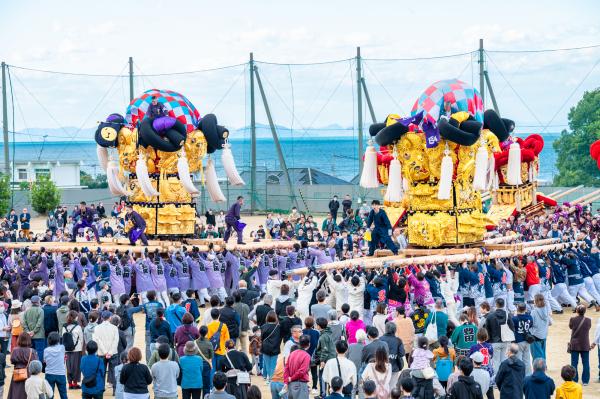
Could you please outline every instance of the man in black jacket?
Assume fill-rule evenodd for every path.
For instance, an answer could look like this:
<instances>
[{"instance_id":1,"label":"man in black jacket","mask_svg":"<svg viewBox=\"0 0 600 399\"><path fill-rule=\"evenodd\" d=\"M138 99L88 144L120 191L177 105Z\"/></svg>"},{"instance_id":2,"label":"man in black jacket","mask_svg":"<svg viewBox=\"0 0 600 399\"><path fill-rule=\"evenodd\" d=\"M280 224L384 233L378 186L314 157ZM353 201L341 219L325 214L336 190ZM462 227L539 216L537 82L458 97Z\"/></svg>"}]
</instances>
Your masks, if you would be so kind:
<instances>
[{"instance_id":1,"label":"man in black jacket","mask_svg":"<svg viewBox=\"0 0 600 399\"><path fill-rule=\"evenodd\" d=\"M493 362L494 374L497 374L499 366L506 358L507 349L512 340L502 340L502 325L507 324L511 331L515 330L512 318L505 309L505 302L503 298L497 298L495 302L496 308L495 312L490 312L486 317L483 325L486 329L489 335L488 343L492 344L493 350Z\"/></svg>"},{"instance_id":2,"label":"man in black jacket","mask_svg":"<svg viewBox=\"0 0 600 399\"><path fill-rule=\"evenodd\" d=\"M236 341L239 336L241 319L239 314L233 309L234 301L234 297L228 296L225 300L225 305L220 311L220 315L219 320L227 325L230 337L232 340Z\"/></svg>"},{"instance_id":3,"label":"man in black jacket","mask_svg":"<svg viewBox=\"0 0 600 399\"><path fill-rule=\"evenodd\" d=\"M249 317L256 322L256 325L261 326L265 323L266 317L269 312L274 309L272 307L273 296L266 294L263 299L263 303L256 306L251 312Z\"/></svg>"},{"instance_id":4,"label":"man in black jacket","mask_svg":"<svg viewBox=\"0 0 600 399\"><path fill-rule=\"evenodd\" d=\"M458 379L452 386L449 393L449 399L483 399L483 394L480 386L473 378L470 374L473 370L473 364L470 358L462 358L458 365L462 375L459 375Z\"/></svg>"},{"instance_id":5,"label":"man in black jacket","mask_svg":"<svg viewBox=\"0 0 600 399\"><path fill-rule=\"evenodd\" d=\"M509 347L507 353L507 359L502 362L496 375L495 379L496 385L500 392L500 399L521 399L523 396L523 387L525 376L525 364L518 358L519 348L517 344L513 343Z\"/></svg>"},{"instance_id":6,"label":"man in black jacket","mask_svg":"<svg viewBox=\"0 0 600 399\"><path fill-rule=\"evenodd\" d=\"M347 215L349 209L351 209L352 205L352 201L350 195L348 194L346 194L344 200L342 201L343 213L344 216Z\"/></svg>"},{"instance_id":7,"label":"man in black jacket","mask_svg":"<svg viewBox=\"0 0 600 399\"><path fill-rule=\"evenodd\" d=\"M370 343L362 348L362 353L361 362L363 366L367 365L370 362L375 359L375 355L378 348L384 347L387 353L390 354L388 344L380 339L377 339L379 334L377 328L373 326L367 327L367 333Z\"/></svg>"},{"instance_id":8,"label":"man in black jacket","mask_svg":"<svg viewBox=\"0 0 600 399\"><path fill-rule=\"evenodd\" d=\"M241 297L241 302L247 305L250 309L254 307L256 300L260 295L258 291L247 288L247 282L244 280L239 280L239 288L238 292Z\"/></svg>"},{"instance_id":9,"label":"man in black jacket","mask_svg":"<svg viewBox=\"0 0 600 399\"><path fill-rule=\"evenodd\" d=\"M330 201L328 205L330 213L334 222L335 223L337 219L337 215L340 205L338 198L335 194L332 200Z\"/></svg>"},{"instance_id":10,"label":"man in black jacket","mask_svg":"<svg viewBox=\"0 0 600 399\"><path fill-rule=\"evenodd\" d=\"M396 336L397 325L393 322L387 322L385 325L385 334L380 339L380 341L387 343L389 351L389 360L392 366L392 375L390 385L392 387L396 386L400 373L403 368L403 359L405 355L405 350L403 346L403 342Z\"/></svg>"}]
</instances>

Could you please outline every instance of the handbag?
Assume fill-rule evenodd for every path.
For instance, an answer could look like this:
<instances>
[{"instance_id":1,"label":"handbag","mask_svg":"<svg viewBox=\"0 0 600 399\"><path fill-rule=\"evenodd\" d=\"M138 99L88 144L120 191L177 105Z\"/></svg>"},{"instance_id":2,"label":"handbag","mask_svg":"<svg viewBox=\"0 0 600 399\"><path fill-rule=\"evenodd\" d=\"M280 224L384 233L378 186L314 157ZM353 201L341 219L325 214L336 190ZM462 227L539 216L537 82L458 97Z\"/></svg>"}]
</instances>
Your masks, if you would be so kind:
<instances>
[{"instance_id":1,"label":"handbag","mask_svg":"<svg viewBox=\"0 0 600 399\"><path fill-rule=\"evenodd\" d=\"M247 371L243 371L235 368L233 364L228 356L227 352L225 355L232 368L226 372L226 376L229 378L237 378L236 383L239 384L251 384L250 375Z\"/></svg>"},{"instance_id":2,"label":"handbag","mask_svg":"<svg viewBox=\"0 0 600 399\"><path fill-rule=\"evenodd\" d=\"M571 337L567 345L567 353L571 353L572 352L571 343L573 336L577 335L585 320L585 316L584 318L583 316L581 321L575 330L572 332Z\"/></svg>"},{"instance_id":3,"label":"handbag","mask_svg":"<svg viewBox=\"0 0 600 399\"><path fill-rule=\"evenodd\" d=\"M508 324L508 313L506 313L506 318L505 323L500 325L501 338L502 342L512 342L515 340L515 336L513 331L511 330L509 325Z\"/></svg>"},{"instance_id":4,"label":"handbag","mask_svg":"<svg viewBox=\"0 0 600 399\"><path fill-rule=\"evenodd\" d=\"M26 367L22 368L15 368L13 372L13 381L16 382L22 382L27 380L29 376L28 373L28 369L31 359L33 351L33 349L30 349L30 353L28 359Z\"/></svg>"},{"instance_id":5,"label":"handbag","mask_svg":"<svg viewBox=\"0 0 600 399\"><path fill-rule=\"evenodd\" d=\"M428 340L430 344L431 343L438 341L438 336L436 320L436 313L438 312L434 312L431 320L425 332L425 336Z\"/></svg>"},{"instance_id":6,"label":"handbag","mask_svg":"<svg viewBox=\"0 0 600 399\"><path fill-rule=\"evenodd\" d=\"M42 393L39 394L38 399L49 399L49 397L47 391L46 381L44 378L42 388Z\"/></svg>"},{"instance_id":7,"label":"handbag","mask_svg":"<svg viewBox=\"0 0 600 399\"><path fill-rule=\"evenodd\" d=\"M82 381L83 385L88 388L92 388L96 387L97 381L97 375L99 368L101 360L99 358L98 361L96 369L94 373L88 376L84 376L84 377Z\"/></svg>"}]
</instances>

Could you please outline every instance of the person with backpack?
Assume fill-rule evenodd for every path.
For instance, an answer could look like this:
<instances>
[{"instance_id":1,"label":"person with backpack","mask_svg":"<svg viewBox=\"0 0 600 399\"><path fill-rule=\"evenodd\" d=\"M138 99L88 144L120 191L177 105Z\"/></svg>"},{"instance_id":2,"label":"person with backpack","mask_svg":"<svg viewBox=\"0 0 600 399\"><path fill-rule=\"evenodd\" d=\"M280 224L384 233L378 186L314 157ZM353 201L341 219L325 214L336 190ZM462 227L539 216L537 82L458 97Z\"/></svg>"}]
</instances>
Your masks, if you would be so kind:
<instances>
[{"instance_id":1,"label":"person with backpack","mask_svg":"<svg viewBox=\"0 0 600 399\"><path fill-rule=\"evenodd\" d=\"M17 340L19 336L23 331L22 320L23 313L22 310L22 303L18 299L12 300L10 313L8 319L8 324L10 327L11 336L10 349L11 351L17 347Z\"/></svg>"},{"instance_id":2,"label":"person with backpack","mask_svg":"<svg viewBox=\"0 0 600 399\"><path fill-rule=\"evenodd\" d=\"M135 332L135 324L133 318L133 313L136 313L142 310L142 306L132 307L130 303L131 298L126 294L122 294L119 299L120 304L116 310L116 314L120 319L120 323L118 327L120 331L123 331L127 342L126 349L129 350L133 345L134 338Z\"/></svg>"},{"instance_id":3,"label":"person with backpack","mask_svg":"<svg viewBox=\"0 0 600 399\"><path fill-rule=\"evenodd\" d=\"M212 346L214 351L214 356L212 360L212 369L215 370L220 359L226 352L225 344L229 339L229 331L227 325L220 321L220 310L212 308L210 313L213 321L207 325L208 331L207 335L206 335Z\"/></svg>"},{"instance_id":4,"label":"person with backpack","mask_svg":"<svg viewBox=\"0 0 600 399\"><path fill-rule=\"evenodd\" d=\"M62 342L65 348L66 356L66 372L69 389L80 389L79 383L81 378L80 364L82 355L84 340L84 336L83 331L77 320L78 318L78 313L74 311L68 311L66 322L61 328L62 338Z\"/></svg>"},{"instance_id":5,"label":"person with backpack","mask_svg":"<svg viewBox=\"0 0 600 399\"><path fill-rule=\"evenodd\" d=\"M178 356L183 356L184 346L189 341L194 341L200 337L199 332L197 327L193 325L194 318L191 313L185 313L182 319L182 325L178 327L175 333L174 337L174 341Z\"/></svg>"},{"instance_id":6,"label":"person with backpack","mask_svg":"<svg viewBox=\"0 0 600 399\"><path fill-rule=\"evenodd\" d=\"M270 311L267 315L265 324L261 325L261 333L262 343L261 350L263 358L263 375L268 381L273 374L276 366L277 358L280 352L281 340L281 331L275 311Z\"/></svg>"},{"instance_id":7,"label":"person with backpack","mask_svg":"<svg viewBox=\"0 0 600 399\"><path fill-rule=\"evenodd\" d=\"M433 350L433 366L440 382L446 390L448 378L452 372L456 355L454 348L448 347L449 343L448 337L444 335L439 337L439 347Z\"/></svg>"},{"instance_id":8,"label":"person with backpack","mask_svg":"<svg viewBox=\"0 0 600 399\"><path fill-rule=\"evenodd\" d=\"M105 368L103 359L96 355L98 350L98 346L96 342L92 340L86 344L87 355L83 356L81 360L81 371L83 375L82 388L82 399L102 399L105 388L104 376L105 374Z\"/></svg>"},{"instance_id":9,"label":"person with backpack","mask_svg":"<svg viewBox=\"0 0 600 399\"><path fill-rule=\"evenodd\" d=\"M448 399L483 399L483 396L480 385L475 381L471 375L473 368L473 364L470 358L462 358L459 364L459 367L461 374L456 382L452 386L449 392Z\"/></svg>"},{"instance_id":10,"label":"person with backpack","mask_svg":"<svg viewBox=\"0 0 600 399\"><path fill-rule=\"evenodd\" d=\"M392 366L392 377L390 383L390 389L396 387L400 373L404 366L404 360L405 352L402 340L396 336L396 324L392 321L388 321L385 325L385 334L378 340L387 343L390 362Z\"/></svg>"},{"instance_id":11,"label":"person with backpack","mask_svg":"<svg viewBox=\"0 0 600 399\"><path fill-rule=\"evenodd\" d=\"M367 365L362 373L361 377L363 381L370 380L374 381L376 385L375 395L377 399L388 399L390 396L390 383L392 376L392 367L389 361L388 354L385 348L381 347L377 349L375 356L375 362Z\"/></svg>"}]
</instances>

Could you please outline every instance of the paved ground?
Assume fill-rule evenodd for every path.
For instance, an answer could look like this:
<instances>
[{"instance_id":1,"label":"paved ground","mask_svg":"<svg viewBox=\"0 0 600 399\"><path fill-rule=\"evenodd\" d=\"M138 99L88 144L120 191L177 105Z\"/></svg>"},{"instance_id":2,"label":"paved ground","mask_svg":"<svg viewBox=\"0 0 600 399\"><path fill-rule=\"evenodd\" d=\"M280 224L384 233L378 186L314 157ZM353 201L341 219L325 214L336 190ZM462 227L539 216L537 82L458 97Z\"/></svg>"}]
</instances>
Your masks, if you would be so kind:
<instances>
[{"instance_id":1,"label":"paved ground","mask_svg":"<svg viewBox=\"0 0 600 399\"><path fill-rule=\"evenodd\" d=\"M561 382L560 375L560 370L562 366L570 362L570 355L566 353L566 348L570 333L568 327L568 323L571 313L556 316L554 325L550 327L550 335L548 339L548 372L558 386ZM596 398L600 397L600 383L597 382L598 370L598 357L597 350L590 352L591 372L591 380L590 385L584 388L584 398ZM263 394L263 398L270 399L270 392L264 381L261 377L252 377L252 382L260 387ZM135 345L143 349L144 347L144 328L138 328L135 337ZM6 371L7 378L5 388L5 398L7 394L9 385L12 374L12 367L9 366ZM81 395L80 391L68 391L68 395L69 399L80 399ZM136 325L143 326L143 313L136 316ZM599 317L595 312L588 314L592 317L594 329ZM107 393L104 397L111 397Z\"/></svg>"}]
</instances>

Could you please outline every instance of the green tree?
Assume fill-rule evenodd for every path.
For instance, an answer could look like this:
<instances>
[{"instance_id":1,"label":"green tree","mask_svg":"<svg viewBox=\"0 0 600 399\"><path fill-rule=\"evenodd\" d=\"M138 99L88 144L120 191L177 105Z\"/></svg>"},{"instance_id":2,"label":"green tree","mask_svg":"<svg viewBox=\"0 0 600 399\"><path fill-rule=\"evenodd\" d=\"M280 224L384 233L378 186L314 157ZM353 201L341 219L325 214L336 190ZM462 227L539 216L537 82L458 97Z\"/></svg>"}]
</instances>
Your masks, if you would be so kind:
<instances>
[{"instance_id":1,"label":"green tree","mask_svg":"<svg viewBox=\"0 0 600 399\"><path fill-rule=\"evenodd\" d=\"M94 178L89 174L83 171L80 171L80 183L81 185L91 189L98 188L108 188L107 177L105 174L99 174Z\"/></svg>"},{"instance_id":2,"label":"green tree","mask_svg":"<svg viewBox=\"0 0 600 399\"><path fill-rule=\"evenodd\" d=\"M39 213L44 214L48 211L56 208L60 204L61 196L60 190L56 186L47 176L39 176L36 181L32 184L30 194L32 208Z\"/></svg>"},{"instance_id":3,"label":"green tree","mask_svg":"<svg viewBox=\"0 0 600 399\"><path fill-rule=\"evenodd\" d=\"M554 186L574 186L582 184L589 186L600 186L600 172L595 161L591 158L589 150L591 144L600 138L600 88L589 92L585 92L583 97L576 106L572 107L568 115L570 131L563 130L559 139L554 142L553 146L557 154L557 161L556 166L558 173L554 179Z\"/></svg>"},{"instance_id":4,"label":"green tree","mask_svg":"<svg viewBox=\"0 0 600 399\"><path fill-rule=\"evenodd\" d=\"M11 194L11 190L10 183L8 176L4 174L0 174L0 215L6 215L10 207Z\"/></svg>"}]
</instances>

